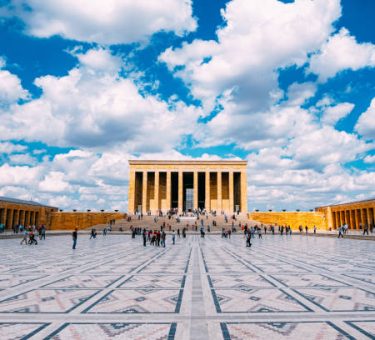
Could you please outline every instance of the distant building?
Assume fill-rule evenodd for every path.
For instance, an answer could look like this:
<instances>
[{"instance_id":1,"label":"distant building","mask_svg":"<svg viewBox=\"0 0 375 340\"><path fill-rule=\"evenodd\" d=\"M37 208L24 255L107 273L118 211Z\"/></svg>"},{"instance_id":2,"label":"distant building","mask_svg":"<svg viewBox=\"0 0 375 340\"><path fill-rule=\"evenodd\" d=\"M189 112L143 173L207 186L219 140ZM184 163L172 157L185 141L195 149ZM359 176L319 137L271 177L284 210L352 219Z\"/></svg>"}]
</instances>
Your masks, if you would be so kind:
<instances>
[{"instance_id":1,"label":"distant building","mask_svg":"<svg viewBox=\"0 0 375 340\"><path fill-rule=\"evenodd\" d=\"M375 206L375 198L371 199L353 202L324 206L318 207L314 210L325 214L328 228L335 229L339 228L341 225L346 224L348 225L350 229L362 229L366 225L369 227L374 226Z\"/></svg>"},{"instance_id":2,"label":"distant building","mask_svg":"<svg viewBox=\"0 0 375 340\"><path fill-rule=\"evenodd\" d=\"M129 184L128 209L129 213L141 212L145 213L149 211L155 213L160 210L165 212L171 209L176 209L180 212L189 211L200 208L212 211L232 213L236 211L247 212L247 161L199 161L195 160L173 161L129 160L130 169Z\"/></svg>"},{"instance_id":3,"label":"distant building","mask_svg":"<svg viewBox=\"0 0 375 340\"><path fill-rule=\"evenodd\" d=\"M28 201L5 197L0 197L0 224L4 225L6 229L11 229L17 225L38 225L43 224L48 227L51 222L51 214L58 211L58 208L45 205L32 201Z\"/></svg>"}]
</instances>

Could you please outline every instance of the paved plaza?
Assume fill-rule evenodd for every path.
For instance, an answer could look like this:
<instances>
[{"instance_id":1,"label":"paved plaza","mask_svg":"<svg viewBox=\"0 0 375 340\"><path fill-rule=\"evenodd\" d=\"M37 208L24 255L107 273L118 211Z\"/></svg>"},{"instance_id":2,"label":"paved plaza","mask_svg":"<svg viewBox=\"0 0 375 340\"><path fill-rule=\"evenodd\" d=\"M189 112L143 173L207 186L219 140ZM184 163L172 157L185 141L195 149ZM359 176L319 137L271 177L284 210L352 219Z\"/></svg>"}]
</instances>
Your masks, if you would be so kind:
<instances>
[{"instance_id":1,"label":"paved plaza","mask_svg":"<svg viewBox=\"0 0 375 340\"><path fill-rule=\"evenodd\" d=\"M247 339L366 339L375 337L375 242L367 241L296 235L289 237L277 235L265 235L262 240L255 239L251 249L245 247L245 240L239 235L226 239L212 235L202 239L196 234L178 240L174 247L168 235L166 248L143 247L141 237L132 240L129 235L100 236L95 240L89 240L87 235L80 235L77 249L72 251L70 236L56 236L40 242L39 246L20 246L18 239L0 240L1 253L0 274L0 339Z\"/></svg>"}]
</instances>

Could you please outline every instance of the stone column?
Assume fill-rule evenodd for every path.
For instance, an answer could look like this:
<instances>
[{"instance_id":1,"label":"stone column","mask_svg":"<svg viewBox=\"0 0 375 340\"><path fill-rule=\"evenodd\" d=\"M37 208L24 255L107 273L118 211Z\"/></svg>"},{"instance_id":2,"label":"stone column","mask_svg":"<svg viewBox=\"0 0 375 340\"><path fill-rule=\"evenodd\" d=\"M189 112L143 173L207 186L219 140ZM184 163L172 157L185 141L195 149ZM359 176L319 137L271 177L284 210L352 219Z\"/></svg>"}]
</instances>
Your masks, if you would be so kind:
<instances>
[{"instance_id":1,"label":"stone column","mask_svg":"<svg viewBox=\"0 0 375 340\"><path fill-rule=\"evenodd\" d=\"M155 171L154 191L154 207L157 212L160 208L161 208L159 204L159 171Z\"/></svg>"},{"instance_id":2,"label":"stone column","mask_svg":"<svg viewBox=\"0 0 375 340\"><path fill-rule=\"evenodd\" d=\"M129 213L134 214L136 210L135 203L135 171L131 170L130 173L129 183L128 194L128 209Z\"/></svg>"},{"instance_id":3,"label":"stone column","mask_svg":"<svg viewBox=\"0 0 375 340\"><path fill-rule=\"evenodd\" d=\"M327 220L327 224L326 228L328 229L330 228L335 229L333 223L333 218L332 214L331 207L328 207L327 209L326 216Z\"/></svg>"},{"instance_id":4,"label":"stone column","mask_svg":"<svg viewBox=\"0 0 375 340\"><path fill-rule=\"evenodd\" d=\"M217 213L220 214L222 209L222 173L223 172L219 171L217 173Z\"/></svg>"},{"instance_id":5,"label":"stone column","mask_svg":"<svg viewBox=\"0 0 375 340\"><path fill-rule=\"evenodd\" d=\"M19 223L19 210L14 210L14 214L13 223L18 225Z\"/></svg>"},{"instance_id":6,"label":"stone column","mask_svg":"<svg viewBox=\"0 0 375 340\"><path fill-rule=\"evenodd\" d=\"M344 222L342 218L342 215L341 210L338 211L339 215L340 227L344 224Z\"/></svg>"},{"instance_id":7,"label":"stone column","mask_svg":"<svg viewBox=\"0 0 375 340\"><path fill-rule=\"evenodd\" d=\"M370 210L372 209L370 208L368 208L367 211L367 218L369 227L369 229L372 224L373 223Z\"/></svg>"},{"instance_id":8,"label":"stone column","mask_svg":"<svg viewBox=\"0 0 375 340\"><path fill-rule=\"evenodd\" d=\"M229 174L229 207L230 213L233 213L234 211L234 175L232 171L230 171Z\"/></svg>"},{"instance_id":9,"label":"stone column","mask_svg":"<svg viewBox=\"0 0 375 340\"><path fill-rule=\"evenodd\" d=\"M146 214L147 212L147 184L148 180L147 171L143 171L143 175L142 190L142 212Z\"/></svg>"},{"instance_id":10,"label":"stone column","mask_svg":"<svg viewBox=\"0 0 375 340\"><path fill-rule=\"evenodd\" d=\"M6 208L3 208L3 215L1 217L0 224L3 224L5 227L6 222L6 218L7 210Z\"/></svg>"},{"instance_id":11,"label":"stone column","mask_svg":"<svg viewBox=\"0 0 375 340\"><path fill-rule=\"evenodd\" d=\"M183 173L184 172L180 171L178 173L178 211L181 213L183 210Z\"/></svg>"},{"instance_id":12,"label":"stone column","mask_svg":"<svg viewBox=\"0 0 375 340\"><path fill-rule=\"evenodd\" d=\"M210 211L211 210L210 205L210 173L211 172L207 171L205 173L205 207L206 211Z\"/></svg>"},{"instance_id":13,"label":"stone column","mask_svg":"<svg viewBox=\"0 0 375 340\"><path fill-rule=\"evenodd\" d=\"M166 202L167 210L170 210L172 206L171 203L171 172L169 171L167 171L166 176Z\"/></svg>"},{"instance_id":14,"label":"stone column","mask_svg":"<svg viewBox=\"0 0 375 340\"><path fill-rule=\"evenodd\" d=\"M194 171L194 182L193 186L194 190L194 198L193 207L194 209L198 209L198 172L196 171Z\"/></svg>"},{"instance_id":15,"label":"stone column","mask_svg":"<svg viewBox=\"0 0 375 340\"><path fill-rule=\"evenodd\" d=\"M246 171L242 171L241 174L241 206L240 208L241 212L246 213L248 208L247 205L247 173Z\"/></svg>"}]
</instances>

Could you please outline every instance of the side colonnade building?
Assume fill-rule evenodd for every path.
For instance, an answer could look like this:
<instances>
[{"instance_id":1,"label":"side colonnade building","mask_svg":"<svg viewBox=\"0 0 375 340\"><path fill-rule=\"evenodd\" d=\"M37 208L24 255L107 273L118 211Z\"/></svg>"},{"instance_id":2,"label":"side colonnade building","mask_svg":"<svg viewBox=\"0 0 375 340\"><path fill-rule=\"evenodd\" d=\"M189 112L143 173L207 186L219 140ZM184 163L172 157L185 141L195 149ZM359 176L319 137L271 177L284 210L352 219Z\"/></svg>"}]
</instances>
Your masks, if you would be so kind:
<instances>
[{"instance_id":1,"label":"side colonnade building","mask_svg":"<svg viewBox=\"0 0 375 340\"><path fill-rule=\"evenodd\" d=\"M28 201L17 199L5 197L0 197L0 223L7 229L12 229L16 226L21 225L25 226L32 225L41 225L39 224L49 225L51 218L51 214L58 211L58 208L44 205L38 203L33 201Z\"/></svg>"},{"instance_id":2,"label":"side colonnade building","mask_svg":"<svg viewBox=\"0 0 375 340\"><path fill-rule=\"evenodd\" d=\"M341 226L345 224L349 226L349 229L358 230L363 229L364 226L373 227L375 226L375 199L366 200L333 205L318 207L315 209L317 212L321 212L326 215L328 228L337 229Z\"/></svg>"},{"instance_id":3,"label":"side colonnade building","mask_svg":"<svg viewBox=\"0 0 375 340\"><path fill-rule=\"evenodd\" d=\"M146 213L150 211L154 213L161 211L165 212L175 208L180 212L201 209L212 211L231 213L236 212L247 212L247 161L163 161L141 160L129 160L130 171L129 182L128 209L129 213L141 212Z\"/></svg>"}]
</instances>

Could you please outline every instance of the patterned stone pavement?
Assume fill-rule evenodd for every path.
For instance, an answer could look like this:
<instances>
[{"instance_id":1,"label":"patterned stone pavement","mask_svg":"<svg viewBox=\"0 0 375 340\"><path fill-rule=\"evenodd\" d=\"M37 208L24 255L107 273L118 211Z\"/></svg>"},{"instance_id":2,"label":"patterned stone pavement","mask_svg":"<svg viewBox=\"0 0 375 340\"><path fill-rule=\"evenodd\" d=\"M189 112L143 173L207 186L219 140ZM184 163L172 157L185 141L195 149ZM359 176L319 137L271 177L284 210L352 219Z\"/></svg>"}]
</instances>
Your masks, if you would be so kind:
<instances>
[{"instance_id":1,"label":"patterned stone pavement","mask_svg":"<svg viewBox=\"0 0 375 340\"><path fill-rule=\"evenodd\" d=\"M101 237L90 241L87 235L80 235L76 251L71 250L71 239L66 236L56 236L40 242L38 246L20 246L17 239L0 240L1 255L0 272L0 339L205 339L375 339L375 243L371 241L326 238L320 237L265 235L262 240L254 239L252 248L246 248L243 237L238 235L225 239L212 235L202 239L196 234L180 240L173 246L168 238L166 248L143 247L140 237L134 240L125 235Z\"/></svg>"}]
</instances>

